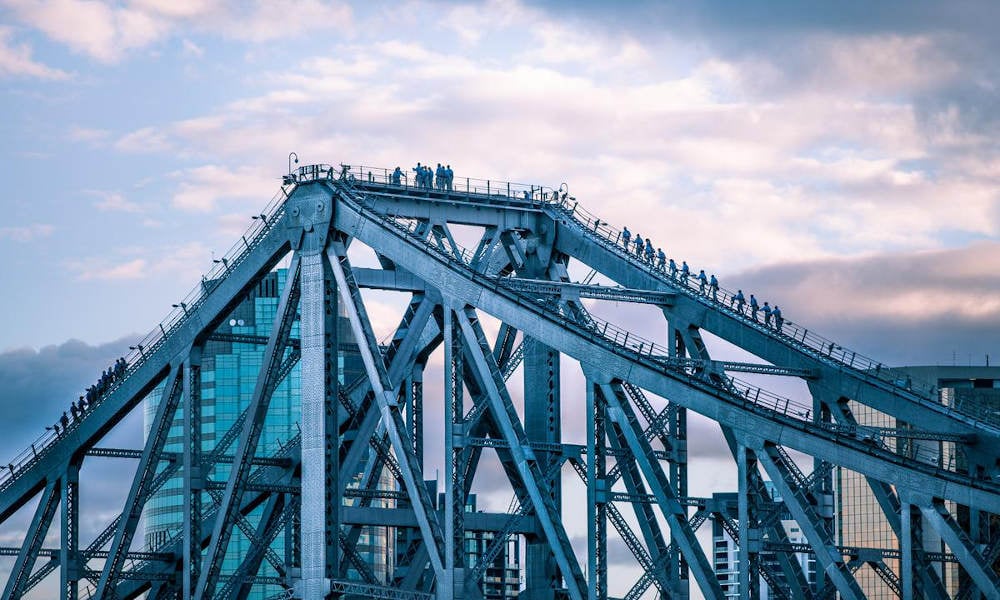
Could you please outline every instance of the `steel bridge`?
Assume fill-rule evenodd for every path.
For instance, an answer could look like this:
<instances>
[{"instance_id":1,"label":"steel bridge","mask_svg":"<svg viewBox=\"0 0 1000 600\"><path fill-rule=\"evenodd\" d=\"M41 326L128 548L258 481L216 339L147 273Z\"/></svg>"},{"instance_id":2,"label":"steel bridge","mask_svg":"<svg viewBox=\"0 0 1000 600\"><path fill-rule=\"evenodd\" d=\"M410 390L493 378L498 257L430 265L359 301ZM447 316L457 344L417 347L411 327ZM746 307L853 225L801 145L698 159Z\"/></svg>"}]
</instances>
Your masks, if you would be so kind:
<instances>
[{"instance_id":1,"label":"steel bridge","mask_svg":"<svg viewBox=\"0 0 1000 600\"><path fill-rule=\"evenodd\" d=\"M61 431L42 438L10 464L0 480L0 521L35 506L21 545L1 550L16 558L2 600L22 598L51 576L62 598L244 598L256 583L282 586L285 597L482 598L478 582L511 535L523 538L525 599L607 599L610 578L609 541L627 548L641 576L625 585L624 598L725 597L695 531L716 519L739 545L741 598L756 598L763 579L777 598L865 598L856 576L861 567L873 568L899 598L1000 598L1000 539L988 524L1000 511L1000 421L979 407L943 403L936 390L789 321L779 329L758 321L725 289L709 291L634 254L608 222L591 215L564 192L540 186L462 179L448 189L394 185L386 170L312 165L286 176L279 192L213 272L128 357L125 372ZM203 444L201 383L203 347L212 338L258 344L264 355L249 406L228 432L216 432L214 448ZM740 475L736 519L711 500L688 495L687 411L717 422ZM79 540L81 465L91 456L131 457L138 464L120 513L86 547ZM842 547L836 543L833 466L863 475L898 544L891 548ZM284 260L289 268L270 336L233 338L220 325L256 284ZM258 447L272 394L296 363L301 369L301 433L274 454ZM183 528L155 547L139 549L135 534L146 502L172 477L183 481ZM507 513L465 510L485 450L494 453L515 500ZM102 438L157 387L163 393L142 449L101 447ZM382 579L367 568L357 549L363 526L386 525L401 530L396 568ZM593 302L646 303L663 319L644 328L664 332L662 345L596 317ZM444 502L426 484L424 406L438 401L444 416ZM361 290L367 288L407 293L409 303L389 341L378 343ZM336 353L344 322L357 344L367 376L340 386ZM810 397L787 399L736 377L735 372L805 381ZM743 349L760 362L713 361L702 336L704 331ZM584 397L562 397L560 358L578 362L586 381ZM771 481L809 543L788 540L764 481ZM424 398L424 371L431 353L443 350L443 395ZM567 444L559 421L563 409L586 414L586 443ZM891 415L899 427L875 428L858 424L851 407L860 405ZM254 543L235 570L222 568L228 545L237 530ZM491 532L492 544L469 565L463 540L472 531ZM373 249L379 267L352 266L347 251L355 245ZM183 421L183 452L164 449L175 417ZM958 589L942 580L940 565L959 564L964 582ZM516 368L523 369L523 409L507 384ZM793 553L814 554L817 576L808 578ZM572 260L592 273L581 282L570 282ZM466 249L455 240L459 228L480 237ZM216 464L230 465L225 481L207 476ZM566 529L571 522L587 532L576 542ZM570 507L562 498L573 492L587 501ZM811 469L793 460L789 451L811 458ZM923 542L928 535L944 543L936 551ZM57 549L43 546L52 533L60 535ZM284 557L270 548L284 534ZM617 285L594 285L594 272ZM387 473L393 489L378 486Z\"/></svg>"}]
</instances>

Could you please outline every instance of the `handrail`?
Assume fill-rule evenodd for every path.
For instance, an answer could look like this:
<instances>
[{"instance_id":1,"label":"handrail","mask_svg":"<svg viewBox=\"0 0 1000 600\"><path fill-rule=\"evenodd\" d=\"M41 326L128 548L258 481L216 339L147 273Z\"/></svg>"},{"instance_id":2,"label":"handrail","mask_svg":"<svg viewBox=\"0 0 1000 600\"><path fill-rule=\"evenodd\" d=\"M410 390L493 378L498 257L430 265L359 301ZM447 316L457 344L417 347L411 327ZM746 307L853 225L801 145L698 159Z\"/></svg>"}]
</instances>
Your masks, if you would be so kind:
<instances>
[{"instance_id":1,"label":"handrail","mask_svg":"<svg viewBox=\"0 0 1000 600\"><path fill-rule=\"evenodd\" d=\"M47 430L26 449L13 458L0 474L0 492L8 488L19 475L46 455L55 441L78 428L81 423L93 413L93 409L122 385L129 375L153 356L163 345L167 339L185 323L189 312L199 307L227 276L232 269L243 261L268 233L273 223L280 219L284 209L284 201L291 192L291 187L283 186L272 198L237 243L218 260L215 265L170 313L125 356L126 368L120 376L113 379L102 395L96 397L76 419L72 419L58 436L53 430Z\"/></svg>"},{"instance_id":2,"label":"handrail","mask_svg":"<svg viewBox=\"0 0 1000 600\"><path fill-rule=\"evenodd\" d=\"M722 376L715 378L703 378L701 371L690 367L690 359L674 359L664 348L605 321L593 318L594 326L584 326L551 309L546 303L503 286L495 280L484 279L467 264L425 239L415 235L413 224L397 220L370 207L365 196L349 180L335 182L354 194L344 194L362 214L387 224L404 236L428 248L435 254L444 258L448 264L465 271L464 275L499 294L504 295L521 305L567 328L583 333L591 340L633 361L640 361L695 382L699 385L712 387L721 395L736 398L756 412L795 421L808 430L821 431L852 439L869 447L890 453L894 452L879 438L857 439L858 427L811 421L812 405L786 398L734 377ZM943 468L939 463L937 453L930 451L907 457L932 467L939 472L966 477L973 483L984 483L963 473ZM897 460L905 458L892 453L892 459Z\"/></svg>"},{"instance_id":3,"label":"handrail","mask_svg":"<svg viewBox=\"0 0 1000 600\"><path fill-rule=\"evenodd\" d=\"M696 300L716 308L761 332L806 352L810 357L843 370L847 369L864 377L877 379L894 387L903 395L924 404L937 404L938 389L935 384L921 380L897 368L888 367L881 362L838 344L796 322L785 319L780 330L752 318L748 309L738 310L734 292L720 285L713 295L710 290L699 291L695 278L671 277L667 271L635 255L631 249L622 248L621 232L583 207L561 187L557 189L548 186L459 177L451 190L415 186L406 181L399 185L391 184L390 169L365 166L348 167L337 171L324 164L330 173L342 174L350 184L379 185L415 193L438 193L470 196L474 195L480 200L530 205L566 217L589 236L653 275L660 281ZM944 406L973 419L1000 428L1000 415L974 403L966 403L954 396Z\"/></svg>"}]
</instances>

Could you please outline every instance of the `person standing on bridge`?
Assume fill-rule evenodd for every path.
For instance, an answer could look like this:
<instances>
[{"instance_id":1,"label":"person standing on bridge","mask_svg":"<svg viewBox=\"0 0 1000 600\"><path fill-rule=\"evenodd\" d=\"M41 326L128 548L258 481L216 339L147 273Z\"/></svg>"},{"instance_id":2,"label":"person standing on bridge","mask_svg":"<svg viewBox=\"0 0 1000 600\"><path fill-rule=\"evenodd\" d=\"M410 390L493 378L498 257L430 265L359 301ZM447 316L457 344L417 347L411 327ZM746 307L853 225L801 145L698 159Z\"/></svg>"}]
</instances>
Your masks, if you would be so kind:
<instances>
[{"instance_id":1,"label":"person standing on bridge","mask_svg":"<svg viewBox=\"0 0 1000 600\"><path fill-rule=\"evenodd\" d=\"M645 245L645 258L646 262L652 264L654 257L654 251L653 246L651 242L651 239L647 237Z\"/></svg>"},{"instance_id":2,"label":"person standing on bridge","mask_svg":"<svg viewBox=\"0 0 1000 600\"><path fill-rule=\"evenodd\" d=\"M397 166L390 176L390 180L393 185L400 185L402 177L402 172L399 166Z\"/></svg>"},{"instance_id":3,"label":"person standing on bridge","mask_svg":"<svg viewBox=\"0 0 1000 600\"><path fill-rule=\"evenodd\" d=\"M758 302L753 293L750 296L750 307L752 319L756 322L757 320L757 315L759 308Z\"/></svg>"},{"instance_id":4,"label":"person standing on bridge","mask_svg":"<svg viewBox=\"0 0 1000 600\"><path fill-rule=\"evenodd\" d=\"M60 419L60 423L62 427L64 434L66 430L69 423L69 419L67 415L66 411L64 411Z\"/></svg>"},{"instance_id":5,"label":"person standing on bridge","mask_svg":"<svg viewBox=\"0 0 1000 600\"><path fill-rule=\"evenodd\" d=\"M764 315L764 324L769 327L771 324L773 311L766 300L762 308Z\"/></svg>"},{"instance_id":6,"label":"person standing on bridge","mask_svg":"<svg viewBox=\"0 0 1000 600\"><path fill-rule=\"evenodd\" d=\"M641 258L644 247L644 243L641 235L637 233L634 241L635 253L637 257Z\"/></svg>"},{"instance_id":7,"label":"person standing on bridge","mask_svg":"<svg viewBox=\"0 0 1000 600\"><path fill-rule=\"evenodd\" d=\"M435 187L439 190L444 190L444 181L445 177L444 172L444 167L438 162L435 172L436 178L436 183Z\"/></svg>"},{"instance_id":8,"label":"person standing on bridge","mask_svg":"<svg viewBox=\"0 0 1000 600\"><path fill-rule=\"evenodd\" d=\"M739 289L736 294L732 298L731 302L731 306L735 305L737 310L740 314L744 313L745 298L741 289Z\"/></svg>"},{"instance_id":9,"label":"person standing on bridge","mask_svg":"<svg viewBox=\"0 0 1000 600\"><path fill-rule=\"evenodd\" d=\"M411 169L415 172L415 176L414 180L415 184L418 188L423 186L423 174L424 168L419 161L416 166Z\"/></svg>"},{"instance_id":10,"label":"person standing on bridge","mask_svg":"<svg viewBox=\"0 0 1000 600\"><path fill-rule=\"evenodd\" d=\"M709 286L711 294L713 301L718 301L719 282L713 273L710 278Z\"/></svg>"},{"instance_id":11,"label":"person standing on bridge","mask_svg":"<svg viewBox=\"0 0 1000 600\"><path fill-rule=\"evenodd\" d=\"M657 248L657 269L662 272L666 271L665 270L666 258L665 254L662 250L662 248Z\"/></svg>"},{"instance_id":12,"label":"person standing on bridge","mask_svg":"<svg viewBox=\"0 0 1000 600\"><path fill-rule=\"evenodd\" d=\"M445 169L445 179L446 187L447 191L453 191L453 171L449 163Z\"/></svg>"},{"instance_id":13,"label":"person standing on bridge","mask_svg":"<svg viewBox=\"0 0 1000 600\"><path fill-rule=\"evenodd\" d=\"M699 293L704 294L708 282L707 277L703 269L699 273L698 277L699 287Z\"/></svg>"},{"instance_id":14,"label":"person standing on bridge","mask_svg":"<svg viewBox=\"0 0 1000 600\"><path fill-rule=\"evenodd\" d=\"M629 246L630 242L631 234L627 227L624 227L621 236L622 242L626 252L629 250Z\"/></svg>"},{"instance_id":15,"label":"person standing on bridge","mask_svg":"<svg viewBox=\"0 0 1000 600\"><path fill-rule=\"evenodd\" d=\"M669 260L669 273L670 279L675 280L677 277L678 269L675 261L672 257Z\"/></svg>"},{"instance_id":16,"label":"person standing on bridge","mask_svg":"<svg viewBox=\"0 0 1000 600\"><path fill-rule=\"evenodd\" d=\"M780 333L782 332L783 323L784 319L783 319L781 311L778 305L775 305L773 309L772 313L775 323L776 330Z\"/></svg>"},{"instance_id":17,"label":"person standing on bridge","mask_svg":"<svg viewBox=\"0 0 1000 600\"><path fill-rule=\"evenodd\" d=\"M690 269L686 261L686 260L682 261L681 276L681 280L686 288L688 284L688 280L690 276Z\"/></svg>"}]
</instances>

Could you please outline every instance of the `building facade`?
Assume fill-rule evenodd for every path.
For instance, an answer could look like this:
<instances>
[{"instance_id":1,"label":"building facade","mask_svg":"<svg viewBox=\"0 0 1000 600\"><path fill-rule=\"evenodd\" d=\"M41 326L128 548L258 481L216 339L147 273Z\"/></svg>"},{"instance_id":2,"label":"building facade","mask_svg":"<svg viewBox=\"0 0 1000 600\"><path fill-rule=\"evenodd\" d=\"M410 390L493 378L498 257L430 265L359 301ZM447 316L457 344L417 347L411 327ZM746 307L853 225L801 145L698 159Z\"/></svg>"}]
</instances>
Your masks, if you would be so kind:
<instances>
[{"instance_id":1,"label":"building facade","mask_svg":"<svg viewBox=\"0 0 1000 600\"><path fill-rule=\"evenodd\" d=\"M203 353L201 372L202 428L203 452L210 452L215 448L217 440L231 428L252 399L267 339L271 334L280 296L288 275L287 270L279 269L266 276L233 311L206 343ZM300 370L297 363L276 388L271 399L257 451L260 456L272 455L298 434L300 418ZM156 548L181 533L183 518L182 477L178 475L167 482L148 502L143 515L146 548ZM342 316L339 324L338 379L342 385L353 381L365 372L347 319ZM386 542L391 536L384 531L369 531L367 527L359 541L359 552L377 574L387 575ZM236 527L229 544L222 572L223 578L235 571L249 548L250 540ZM182 415L179 411L173 423L165 448L167 452L182 452ZM162 390L156 390L144 405L144 419L147 436L155 416ZM217 463L208 476L213 481L227 481L231 466ZM258 585L252 592L251 598L265 598L281 591L277 586ZM284 556L284 536L279 535L271 545L277 555ZM266 560L261 567L261 576L276 576L277 572ZM296 318L290 335L293 340L299 338L299 324ZM203 507L212 506L213 498L207 491L202 498ZM260 515L252 513L247 518L255 524Z\"/></svg>"},{"instance_id":2,"label":"building facade","mask_svg":"<svg viewBox=\"0 0 1000 600\"><path fill-rule=\"evenodd\" d=\"M718 581L726 598L740 598L739 576L743 567L739 558L739 545L724 525L722 519L724 517L734 523L738 523L738 494L734 492L712 494L712 503L717 513L712 519L712 564ZM789 544L803 544L807 542L798 524L791 516L782 499L771 482L765 480L764 483L770 497L770 505L761 509L779 511L780 522ZM795 558L810 584L814 584L816 580L816 564L815 555L810 553L796 553ZM787 587L777 565L774 549L768 550L766 538L759 556L762 563L772 565L772 571L777 574L783 585ZM773 594L767 581L761 576L758 591L760 600L768 600L773 596L781 597L790 595L788 590L782 595Z\"/></svg>"},{"instance_id":3,"label":"building facade","mask_svg":"<svg viewBox=\"0 0 1000 600\"><path fill-rule=\"evenodd\" d=\"M942 403L976 415L985 420L1000 422L1000 367L980 366L910 366L897 368L911 383L920 382L925 387L934 386ZM864 477L855 472L838 467L836 471L838 540L841 545L898 550L899 543ZM910 456L918 452L923 460L935 460L949 468L966 468L963 457L955 452L954 444L949 442L911 441L902 440L885 440L896 451ZM869 566L858 569L855 576L861 588L871 600L893 599L898 598L890 587ZM879 427L904 428L906 424L864 405L850 402L850 406L859 424ZM937 563L931 566L937 571L950 594L955 595L966 583L966 576L955 563ZM924 549L931 552L948 551L931 528L924 528ZM971 514L967 507L950 506L963 528L969 532L972 520L980 517ZM1000 535L1000 523L982 523L984 537ZM884 559L885 563L898 575L901 569L898 560Z\"/></svg>"}]
</instances>

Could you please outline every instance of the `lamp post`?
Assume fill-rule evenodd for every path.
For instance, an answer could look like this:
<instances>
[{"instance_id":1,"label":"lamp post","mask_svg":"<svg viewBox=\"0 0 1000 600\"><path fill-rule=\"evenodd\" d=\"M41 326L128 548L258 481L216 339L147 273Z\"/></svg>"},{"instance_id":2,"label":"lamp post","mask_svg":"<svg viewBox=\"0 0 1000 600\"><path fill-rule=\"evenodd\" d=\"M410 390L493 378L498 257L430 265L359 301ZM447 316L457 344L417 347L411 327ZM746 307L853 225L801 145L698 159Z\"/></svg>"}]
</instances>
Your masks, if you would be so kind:
<instances>
[{"instance_id":1,"label":"lamp post","mask_svg":"<svg viewBox=\"0 0 1000 600\"><path fill-rule=\"evenodd\" d=\"M188 313L187 310L187 306L185 302L181 302L177 304L172 304L173 309L174 308L181 308L185 315L189 314Z\"/></svg>"},{"instance_id":2,"label":"lamp post","mask_svg":"<svg viewBox=\"0 0 1000 600\"><path fill-rule=\"evenodd\" d=\"M290 152L288 156L288 174L291 176L292 172L293 156L294 158L294 164L298 164L299 160L297 154L294 152Z\"/></svg>"}]
</instances>

